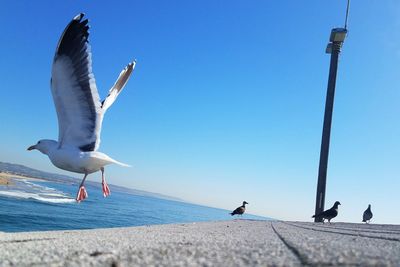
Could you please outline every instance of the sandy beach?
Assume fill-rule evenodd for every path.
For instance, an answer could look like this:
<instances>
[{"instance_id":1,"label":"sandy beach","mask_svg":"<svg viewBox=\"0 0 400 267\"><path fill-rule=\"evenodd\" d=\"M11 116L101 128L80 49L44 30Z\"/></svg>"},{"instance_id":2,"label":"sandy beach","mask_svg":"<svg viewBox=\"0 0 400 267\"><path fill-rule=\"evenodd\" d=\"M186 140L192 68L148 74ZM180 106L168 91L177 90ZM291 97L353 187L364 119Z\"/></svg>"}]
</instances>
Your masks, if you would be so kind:
<instances>
[{"instance_id":1,"label":"sandy beach","mask_svg":"<svg viewBox=\"0 0 400 267\"><path fill-rule=\"evenodd\" d=\"M319 224L300 222L239 220L230 221L163 225L104 229L65 231L14 233L0 233L0 266L169 266L333 266L341 265L374 266L397 266L400 261L400 225L372 225L343 223Z\"/></svg>"},{"instance_id":2,"label":"sandy beach","mask_svg":"<svg viewBox=\"0 0 400 267\"><path fill-rule=\"evenodd\" d=\"M19 175L13 174L8 173L0 172L0 186L3 185L13 185L13 183L12 179L22 179L35 180L39 180L43 181L43 179L36 178L32 177Z\"/></svg>"}]
</instances>

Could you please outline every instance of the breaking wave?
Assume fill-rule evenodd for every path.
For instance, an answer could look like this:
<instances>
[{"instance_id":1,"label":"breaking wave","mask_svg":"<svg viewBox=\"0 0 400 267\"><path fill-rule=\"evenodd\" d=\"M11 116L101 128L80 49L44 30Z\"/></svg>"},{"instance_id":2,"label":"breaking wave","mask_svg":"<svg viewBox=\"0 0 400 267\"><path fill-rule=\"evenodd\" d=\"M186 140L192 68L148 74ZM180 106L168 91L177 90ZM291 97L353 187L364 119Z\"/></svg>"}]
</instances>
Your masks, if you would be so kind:
<instances>
[{"instance_id":1,"label":"breaking wave","mask_svg":"<svg viewBox=\"0 0 400 267\"><path fill-rule=\"evenodd\" d=\"M75 203L75 199L70 197L69 195L56 189L52 188L42 185L33 183L24 179L13 180L17 184L11 188L1 188L0 192L0 196L22 199L32 199L43 202L54 203Z\"/></svg>"}]
</instances>

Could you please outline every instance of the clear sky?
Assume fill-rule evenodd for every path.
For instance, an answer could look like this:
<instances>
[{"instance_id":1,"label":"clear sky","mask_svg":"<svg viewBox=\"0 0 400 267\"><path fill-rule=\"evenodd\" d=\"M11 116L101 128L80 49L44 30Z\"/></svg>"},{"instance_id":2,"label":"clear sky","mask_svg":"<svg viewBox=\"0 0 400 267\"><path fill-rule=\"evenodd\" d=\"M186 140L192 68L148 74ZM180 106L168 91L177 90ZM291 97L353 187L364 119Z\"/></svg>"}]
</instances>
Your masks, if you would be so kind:
<instances>
[{"instance_id":1,"label":"clear sky","mask_svg":"<svg viewBox=\"0 0 400 267\"><path fill-rule=\"evenodd\" d=\"M100 95L104 97L124 66L133 59L137 59L137 66L128 85L106 115L103 123L101 151L120 161L131 164L132 168L110 166L105 169L109 183L180 197L191 202L229 209L235 208L244 200L249 201L248 212L288 220L311 220L314 209L323 116L330 56L324 53L331 28L343 25L346 1L235 1L174 1L1 1L0 16L1 31L0 42L1 103L0 108L0 161L18 163L42 170L72 175L53 166L47 157L37 152L29 152L25 149L42 138L58 139L57 119L49 87L51 64L57 42L65 26L78 12L84 12L90 20L94 72ZM349 32L341 54L336 91L327 186L326 209L338 200L342 203L337 221L360 222L363 211L371 204L375 223L400 223L398 208L400 201L400 122L400 1L353 1L350 11ZM89 179L100 181L100 173L95 173Z\"/></svg>"}]
</instances>

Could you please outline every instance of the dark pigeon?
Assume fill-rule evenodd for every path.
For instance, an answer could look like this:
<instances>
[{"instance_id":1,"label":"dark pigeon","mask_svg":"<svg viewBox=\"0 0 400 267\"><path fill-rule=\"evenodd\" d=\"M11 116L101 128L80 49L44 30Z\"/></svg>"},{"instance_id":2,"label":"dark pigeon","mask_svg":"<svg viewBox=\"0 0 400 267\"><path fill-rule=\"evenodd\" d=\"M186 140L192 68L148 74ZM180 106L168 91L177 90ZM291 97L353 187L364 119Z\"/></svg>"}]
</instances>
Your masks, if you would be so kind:
<instances>
[{"instance_id":1,"label":"dark pigeon","mask_svg":"<svg viewBox=\"0 0 400 267\"><path fill-rule=\"evenodd\" d=\"M243 201L243 202L242 206L241 206L237 208L232 212L230 213L232 216L235 215L243 215L245 211L245 205L248 204L246 201Z\"/></svg>"},{"instance_id":2,"label":"dark pigeon","mask_svg":"<svg viewBox=\"0 0 400 267\"><path fill-rule=\"evenodd\" d=\"M329 209L318 214L312 216L312 218L319 217L317 218L322 218L323 222L324 222L326 218L330 224L330 220L334 218L338 215L338 205L340 205L342 204L338 201L336 201L333 206L333 207Z\"/></svg>"},{"instance_id":3,"label":"dark pigeon","mask_svg":"<svg viewBox=\"0 0 400 267\"><path fill-rule=\"evenodd\" d=\"M361 222L364 222L369 223L373 216L373 214L371 210L371 205L369 204L367 209L364 211L363 216L363 221Z\"/></svg>"}]
</instances>

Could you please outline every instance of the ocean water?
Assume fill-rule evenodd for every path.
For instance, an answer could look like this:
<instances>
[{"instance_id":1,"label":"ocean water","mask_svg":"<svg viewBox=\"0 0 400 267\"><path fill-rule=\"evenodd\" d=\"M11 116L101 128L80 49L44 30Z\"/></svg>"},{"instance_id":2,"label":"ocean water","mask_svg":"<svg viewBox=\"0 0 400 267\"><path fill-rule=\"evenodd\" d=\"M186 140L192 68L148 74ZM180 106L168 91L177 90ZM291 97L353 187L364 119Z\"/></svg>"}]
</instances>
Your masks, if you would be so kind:
<instances>
[{"instance_id":1,"label":"ocean water","mask_svg":"<svg viewBox=\"0 0 400 267\"><path fill-rule=\"evenodd\" d=\"M203 221L231 220L230 211L181 202L145 196L135 195L116 190L110 185L111 193L110 197L104 199L100 186L85 184L89 197L80 203L76 203L74 199L78 188L78 184L66 184L18 179L13 179L14 185L10 186L0 186L0 231L11 232L57 230L87 229L133 226L161 224L198 222ZM266 220L267 218L245 214L242 218ZM242 203L239 199L236 204Z\"/></svg>"}]
</instances>

